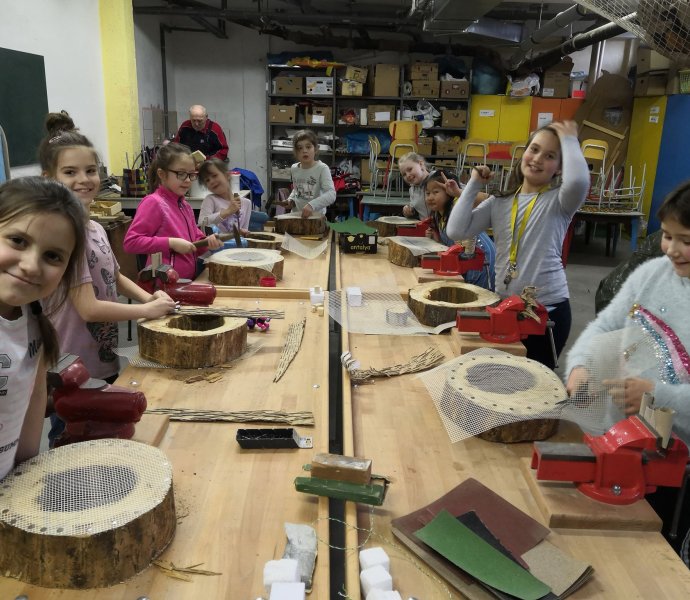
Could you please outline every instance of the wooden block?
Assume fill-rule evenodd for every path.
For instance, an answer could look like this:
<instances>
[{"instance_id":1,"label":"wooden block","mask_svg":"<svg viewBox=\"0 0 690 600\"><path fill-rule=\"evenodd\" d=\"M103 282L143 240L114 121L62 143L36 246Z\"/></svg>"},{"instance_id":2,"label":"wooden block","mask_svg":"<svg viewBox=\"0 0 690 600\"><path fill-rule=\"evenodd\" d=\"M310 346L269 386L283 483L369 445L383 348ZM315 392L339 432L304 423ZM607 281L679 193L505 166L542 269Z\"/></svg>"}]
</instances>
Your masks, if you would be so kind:
<instances>
[{"instance_id":1,"label":"wooden block","mask_svg":"<svg viewBox=\"0 0 690 600\"><path fill-rule=\"evenodd\" d=\"M168 428L169 420L169 415L148 414L144 413L135 427L135 433L132 439L138 442L157 447L162 440Z\"/></svg>"},{"instance_id":2,"label":"wooden block","mask_svg":"<svg viewBox=\"0 0 690 600\"><path fill-rule=\"evenodd\" d=\"M571 483L537 481L536 471L530 468L531 458L521 458L521 468L534 498L549 528L555 528L632 531L661 531L662 521L646 501L642 500L630 505L615 505L599 502L584 495Z\"/></svg>"},{"instance_id":3,"label":"wooden block","mask_svg":"<svg viewBox=\"0 0 690 600\"><path fill-rule=\"evenodd\" d=\"M460 332L455 327L451 331L451 337L452 343L456 346L458 354L465 354L478 349L489 348L498 350L509 353L515 356L526 356L526 347L521 343L498 343L485 340L477 333Z\"/></svg>"},{"instance_id":4,"label":"wooden block","mask_svg":"<svg viewBox=\"0 0 690 600\"><path fill-rule=\"evenodd\" d=\"M316 478L323 479L331 479L361 484L370 484L372 460L333 454L322 453L316 455L312 461L311 468L311 475Z\"/></svg>"},{"instance_id":5,"label":"wooden block","mask_svg":"<svg viewBox=\"0 0 690 600\"><path fill-rule=\"evenodd\" d=\"M447 276L435 274L432 269L426 269L419 267L413 267L413 273L419 283L424 283L438 281L458 281L463 282L464 278L460 275L455 275Z\"/></svg>"}]
</instances>

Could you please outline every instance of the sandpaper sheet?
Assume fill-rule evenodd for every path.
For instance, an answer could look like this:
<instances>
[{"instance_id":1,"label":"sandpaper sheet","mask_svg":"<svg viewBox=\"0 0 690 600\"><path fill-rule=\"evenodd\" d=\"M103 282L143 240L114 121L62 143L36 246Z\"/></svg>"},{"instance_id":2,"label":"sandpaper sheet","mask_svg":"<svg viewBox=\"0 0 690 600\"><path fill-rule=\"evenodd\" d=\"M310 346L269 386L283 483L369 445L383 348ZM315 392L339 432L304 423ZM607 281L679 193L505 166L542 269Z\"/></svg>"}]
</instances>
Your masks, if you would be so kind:
<instances>
[{"instance_id":1,"label":"sandpaper sheet","mask_svg":"<svg viewBox=\"0 0 690 600\"><path fill-rule=\"evenodd\" d=\"M492 533L481 520L475 511L470 512L457 516L457 520L487 543L493 548L517 564L521 563L508 551Z\"/></svg>"},{"instance_id":2,"label":"sandpaper sheet","mask_svg":"<svg viewBox=\"0 0 690 600\"><path fill-rule=\"evenodd\" d=\"M414 533L427 524L442 510L446 510L455 517L473 510L490 531L521 565L526 568L526 563L520 557L548 536L550 530L521 511L475 479L469 478L436 501L408 515L394 519L391 523L394 533L398 530L408 538L415 539Z\"/></svg>"},{"instance_id":3,"label":"sandpaper sheet","mask_svg":"<svg viewBox=\"0 0 690 600\"><path fill-rule=\"evenodd\" d=\"M594 570L591 566L564 553L548 541L543 541L534 548L525 553L522 558L527 562L531 573L550 587L559 598L564 598L571 594L578 589L591 578Z\"/></svg>"},{"instance_id":4,"label":"sandpaper sheet","mask_svg":"<svg viewBox=\"0 0 690 600\"><path fill-rule=\"evenodd\" d=\"M513 562L476 535L445 510L441 510L431 522L416 532L416 536L433 549L475 578L498 590L508 593L521 600L538 600L550 593L550 588L525 569Z\"/></svg>"}]
</instances>

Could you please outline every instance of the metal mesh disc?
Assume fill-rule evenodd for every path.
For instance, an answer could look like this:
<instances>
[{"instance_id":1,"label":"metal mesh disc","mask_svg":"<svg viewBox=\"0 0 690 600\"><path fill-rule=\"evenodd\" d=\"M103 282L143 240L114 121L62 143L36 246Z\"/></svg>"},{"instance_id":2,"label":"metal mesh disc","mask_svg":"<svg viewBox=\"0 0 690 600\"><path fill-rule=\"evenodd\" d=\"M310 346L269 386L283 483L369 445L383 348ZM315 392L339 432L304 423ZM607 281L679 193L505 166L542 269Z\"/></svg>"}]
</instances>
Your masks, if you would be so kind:
<instances>
[{"instance_id":1,"label":"metal mesh disc","mask_svg":"<svg viewBox=\"0 0 690 600\"><path fill-rule=\"evenodd\" d=\"M283 249L291 252L309 260L317 258L325 252L329 241L326 239L322 241L318 240L306 240L298 239L286 233L283 240L281 247Z\"/></svg>"},{"instance_id":2,"label":"metal mesh disc","mask_svg":"<svg viewBox=\"0 0 690 600\"><path fill-rule=\"evenodd\" d=\"M240 266L244 265L267 270L272 270L275 263L284 260L279 251L266 249L249 249L238 248L222 250L211 255L206 261L219 264L234 265Z\"/></svg>"},{"instance_id":3,"label":"metal mesh disc","mask_svg":"<svg viewBox=\"0 0 690 600\"><path fill-rule=\"evenodd\" d=\"M94 535L126 524L160 504L169 492L172 484L172 468L166 456L157 448L129 440L107 439L77 443L51 450L19 465L0 483L0 523L8 524L28 532L59 536Z\"/></svg>"}]
</instances>

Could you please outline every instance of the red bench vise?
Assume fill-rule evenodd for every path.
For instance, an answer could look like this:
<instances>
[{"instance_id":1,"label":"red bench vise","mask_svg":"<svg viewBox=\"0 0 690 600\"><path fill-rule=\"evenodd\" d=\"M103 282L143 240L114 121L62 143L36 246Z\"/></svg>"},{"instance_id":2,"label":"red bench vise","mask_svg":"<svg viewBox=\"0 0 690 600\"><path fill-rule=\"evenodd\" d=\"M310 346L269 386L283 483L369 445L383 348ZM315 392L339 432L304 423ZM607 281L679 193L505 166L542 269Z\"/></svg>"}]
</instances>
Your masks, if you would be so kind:
<instances>
[{"instance_id":1,"label":"red bench vise","mask_svg":"<svg viewBox=\"0 0 690 600\"><path fill-rule=\"evenodd\" d=\"M473 255L469 256L467 255L463 256L465 250L462 245L457 244L448 248L448 250L434 254L429 254L421 256L421 268L430 269L437 275L450 276L461 275L471 270L480 270L484 268L484 263L485 257L484 253L480 248L476 247Z\"/></svg>"},{"instance_id":2,"label":"red bench vise","mask_svg":"<svg viewBox=\"0 0 690 600\"><path fill-rule=\"evenodd\" d=\"M61 357L56 366L48 371L48 386L53 389L53 403L57 414L65 423L65 430L56 441L56 446L95 439L110 438L130 439L135 433L135 423L139 421L147 406L145 395L141 392L122 387L110 385L101 380L91 378L85 366L79 357L67 353Z\"/></svg>"},{"instance_id":3,"label":"red bench vise","mask_svg":"<svg viewBox=\"0 0 690 600\"><path fill-rule=\"evenodd\" d=\"M545 307L538 303L531 307L530 314L525 313L529 305L518 294L502 300L497 306L487 308L483 311L457 311L456 325L459 331L479 333L482 338L488 341L496 343L516 343L530 335L543 335L547 329L548 313ZM535 314L538 320L534 318Z\"/></svg>"},{"instance_id":4,"label":"red bench vise","mask_svg":"<svg viewBox=\"0 0 690 600\"><path fill-rule=\"evenodd\" d=\"M596 500L606 503L620 505L632 504L660 486L681 487L685 475L688 458L688 448L684 442L672 433L666 448L662 447L661 437L641 416L635 415L619 422L601 436L584 435L584 444L535 442L531 464L538 480L563 481L573 482L582 493Z\"/></svg>"},{"instance_id":5,"label":"red bench vise","mask_svg":"<svg viewBox=\"0 0 690 600\"><path fill-rule=\"evenodd\" d=\"M152 262L139 272L138 283L141 288L152 294L158 290L164 291L176 302L187 305L208 306L212 304L216 296L216 287L209 283L193 283L187 279L181 279L177 271L170 265L157 263L152 257Z\"/></svg>"},{"instance_id":6,"label":"red bench vise","mask_svg":"<svg viewBox=\"0 0 690 600\"><path fill-rule=\"evenodd\" d=\"M397 225L396 232L398 236L415 237L424 237L431 224L432 218L428 217L412 225Z\"/></svg>"}]
</instances>

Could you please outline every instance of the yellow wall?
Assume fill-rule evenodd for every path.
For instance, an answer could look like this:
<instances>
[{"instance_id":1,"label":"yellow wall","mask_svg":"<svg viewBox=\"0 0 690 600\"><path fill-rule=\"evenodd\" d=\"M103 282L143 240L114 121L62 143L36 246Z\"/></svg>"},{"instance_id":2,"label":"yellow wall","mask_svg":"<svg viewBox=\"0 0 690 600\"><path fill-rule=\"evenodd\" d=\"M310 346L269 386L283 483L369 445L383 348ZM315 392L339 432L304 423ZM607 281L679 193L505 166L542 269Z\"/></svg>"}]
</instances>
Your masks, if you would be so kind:
<instances>
[{"instance_id":1,"label":"yellow wall","mask_svg":"<svg viewBox=\"0 0 690 600\"><path fill-rule=\"evenodd\" d=\"M126 165L126 153L131 163L141 148L134 34L132 0L99 0L101 43L109 157L110 163L108 167L110 172L120 174Z\"/></svg>"},{"instance_id":2,"label":"yellow wall","mask_svg":"<svg viewBox=\"0 0 690 600\"><path fill-rule=\"evenodd\" d=\"M626 162L625 183L630 186L629 175L631 166L636 185L640 185L642 177L643 165L646 165L646 179L645 188L642 200L642 210L648 218L651 204L659 153L667 102L667 96L658 96L654 97L636 97L634 100Z\"/></svg>"}]
</instances>

